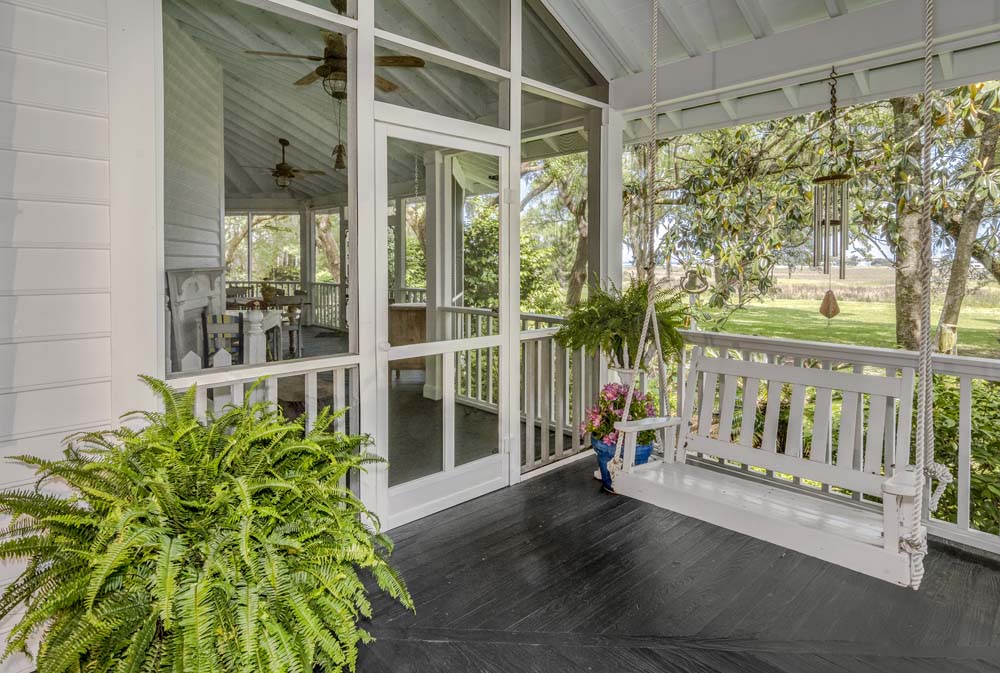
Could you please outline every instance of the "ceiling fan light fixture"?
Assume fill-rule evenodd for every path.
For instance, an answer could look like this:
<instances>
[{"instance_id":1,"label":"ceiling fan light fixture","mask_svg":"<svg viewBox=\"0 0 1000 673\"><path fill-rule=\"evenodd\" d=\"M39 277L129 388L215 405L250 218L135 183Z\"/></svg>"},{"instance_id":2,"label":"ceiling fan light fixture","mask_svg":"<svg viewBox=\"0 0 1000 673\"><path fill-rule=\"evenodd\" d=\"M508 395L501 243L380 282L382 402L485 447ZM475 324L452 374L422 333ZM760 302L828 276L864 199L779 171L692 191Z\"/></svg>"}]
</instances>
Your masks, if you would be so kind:
<instances>
[{"instance_id":1,"label":"ceiling fan light fixture","mask_svg":"<svg viewBox=\"0 0 1000 673\"><path fill-rule=\"evenodd\" d=\"M332 97L341 99L346 97L347 93L347 86L346 73L335 71L330 73L323 78L323 89Z\"/></svg>"},{"instance_id":2,"label":"ceiling fan light fixture","mask_svg":"<svg viewBox=\"0 0 1000 673\"><path fill-rule=\"evenodd\" d=\"M275 176L275 185L280 189L286 189L289 187L290 181L289 177L285 175L279 175Z\"/></svg>"}]
</instances>

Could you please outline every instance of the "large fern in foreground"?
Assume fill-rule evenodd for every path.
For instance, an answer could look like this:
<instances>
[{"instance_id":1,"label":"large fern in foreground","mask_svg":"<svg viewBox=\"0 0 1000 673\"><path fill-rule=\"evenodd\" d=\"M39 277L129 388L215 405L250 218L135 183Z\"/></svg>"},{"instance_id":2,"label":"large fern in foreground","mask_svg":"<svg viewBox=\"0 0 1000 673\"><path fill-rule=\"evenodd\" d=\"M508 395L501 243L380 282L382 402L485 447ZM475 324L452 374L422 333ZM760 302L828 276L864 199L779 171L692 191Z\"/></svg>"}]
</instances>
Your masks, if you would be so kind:
<instances>
[{"instance_id":1,"label":"large fern in foreground","mask_svg":"<svg viewBox=\"0 0 1000 673\"><path fill-rule=\"evenodd\" d=\"M61 480L73 490L68 497L47 496L38 489L0 492L0 513L11 517L0 535L0 559L27 561L27 568L0 598L0 619L24 605L26 611L9 636L6 655L25 648L32 634L43 634L36 662L39 673L86 672L271 672L312 673L316 666L328 672L355 669L358 643L370 638L357 622L371 613L360 571L369 571L380 587L409 608L413 604L404 584L386 560L392 545L379 531L377 520L341 482L351 468L361 469L378 459L361 452L365 440L326 430L335 416L324 411L309 433L300 422L287 422L272 405L251 403L252 391L243 403L201 423L194 414L194 390L179 395L158 380L146 380L162 400L163 412L138 413L143 430L126 429L79 435L61 461L17 458L38 468L41 482Z\"/></svg>"}]
</instances>

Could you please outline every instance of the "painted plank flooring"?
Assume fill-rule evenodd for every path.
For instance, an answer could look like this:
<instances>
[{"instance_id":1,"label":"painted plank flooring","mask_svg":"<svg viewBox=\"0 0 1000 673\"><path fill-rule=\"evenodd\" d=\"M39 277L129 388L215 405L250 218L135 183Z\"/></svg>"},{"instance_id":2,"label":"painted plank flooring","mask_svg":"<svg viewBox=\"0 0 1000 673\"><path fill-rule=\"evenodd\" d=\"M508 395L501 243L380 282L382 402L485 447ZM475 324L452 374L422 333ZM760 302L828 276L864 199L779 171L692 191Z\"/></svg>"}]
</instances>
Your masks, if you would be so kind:
<instances>
[{"instance_id":1,"label":"painted plank flooring","mask_svg":"<svg viewBox=\"0 0 1000 673\"><path fill-rule=\"evenodd\" d=\"M378 640L361 652L359 672L606 673L640 672L841 673L1000 673L1000 568L934 549L926 560L927 572L921 592L896 587L794 552L629 499L601 494L592 478L592 461L584 460L512 488L505 489L394 530L395 560L415 597L416 615L407 612L378 596L369 629Z\"/></svg>"}]
</instances>

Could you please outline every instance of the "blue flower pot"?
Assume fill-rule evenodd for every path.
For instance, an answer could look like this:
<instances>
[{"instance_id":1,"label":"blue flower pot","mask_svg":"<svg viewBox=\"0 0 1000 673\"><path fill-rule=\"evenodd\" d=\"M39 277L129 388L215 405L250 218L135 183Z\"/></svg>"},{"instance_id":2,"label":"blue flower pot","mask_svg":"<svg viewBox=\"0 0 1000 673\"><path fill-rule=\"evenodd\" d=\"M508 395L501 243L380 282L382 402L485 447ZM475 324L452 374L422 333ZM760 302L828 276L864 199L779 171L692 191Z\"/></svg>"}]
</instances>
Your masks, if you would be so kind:
<instances>
[{"instance_id":1,"label":"blue flower pot","mask_svg":"<svg viewBox=\"0 0 1000 673\"><path fill-rule=\"evenodd\" d=\"M592 445L597 456L602 482L609 490L612 486L608 463L615 457L616 445L604 443L604 442L592 437ZM641 465L647 463L652 453L653 448L652 444L636 445L636 454L635 465Z\"/></svg>"}]
</instances>

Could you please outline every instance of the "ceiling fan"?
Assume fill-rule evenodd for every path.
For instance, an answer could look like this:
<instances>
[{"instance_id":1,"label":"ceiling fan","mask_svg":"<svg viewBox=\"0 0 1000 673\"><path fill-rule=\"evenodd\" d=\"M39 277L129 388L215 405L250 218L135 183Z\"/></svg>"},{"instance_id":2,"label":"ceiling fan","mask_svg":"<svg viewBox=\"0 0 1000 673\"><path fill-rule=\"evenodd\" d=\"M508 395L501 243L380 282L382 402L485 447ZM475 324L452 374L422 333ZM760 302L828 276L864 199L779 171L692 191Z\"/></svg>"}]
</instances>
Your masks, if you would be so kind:
<instances>
[{"instance_id":1,"label":"ceiling fan","mask_svg":"<svg viewBox=\"0 0 1000 673\"><path fill-rule=\"evenodd\" d=\"M342 34L321 30L325 45L323 55L305 55L277 52L247 50L245 53L252 55L306 60L319 63L315 69L295 82L296 86L307 86L321 80L324 88L333 98L342 100L347 98L347 47ZM402 55L377 56L374 65L384 67L404 67L415 68L424 67L425 61L418 57ZM375 86L386 93L398 90L398 85L391 81L380 76L375 75Z\"/></svg>"},{"instance_id":2,"label":"ceiling fan","mask_svg":"<svg viewBox=\"0 0 1000 673\"><path fill-rule=\"evenodd\" d=\"M282 156L281 161L272 168L261 168L261 170L268 170L274 178L276 186L282 189L288 188L292 180L303 175L325 175L325 171L300 169L290 165L286 159L286 148L290 146L290 142L286 139L280 138L277 140L281 147Z\"/></svg>"}]
</instances>

